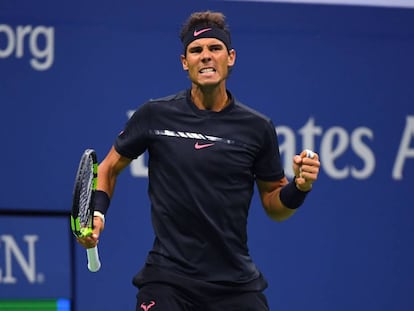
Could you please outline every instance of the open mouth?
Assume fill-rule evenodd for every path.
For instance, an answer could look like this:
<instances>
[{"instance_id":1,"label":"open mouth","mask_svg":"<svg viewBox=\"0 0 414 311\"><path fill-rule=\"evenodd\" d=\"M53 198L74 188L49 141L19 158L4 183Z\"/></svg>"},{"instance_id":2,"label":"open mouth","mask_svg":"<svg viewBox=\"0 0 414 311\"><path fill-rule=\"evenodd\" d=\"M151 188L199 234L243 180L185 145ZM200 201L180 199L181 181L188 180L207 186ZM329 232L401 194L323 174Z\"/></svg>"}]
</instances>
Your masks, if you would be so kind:
<instances>
[{"instance_id":1,"label":"open mouth","mask_svg":"<svg viewBox=\"0 0 414 311\"><path fill-rule=\"evenodd\" d=\"M204 68L199 71L201 73L212 73L217 71L213 68Z\"/></svg>"}]
</instances>

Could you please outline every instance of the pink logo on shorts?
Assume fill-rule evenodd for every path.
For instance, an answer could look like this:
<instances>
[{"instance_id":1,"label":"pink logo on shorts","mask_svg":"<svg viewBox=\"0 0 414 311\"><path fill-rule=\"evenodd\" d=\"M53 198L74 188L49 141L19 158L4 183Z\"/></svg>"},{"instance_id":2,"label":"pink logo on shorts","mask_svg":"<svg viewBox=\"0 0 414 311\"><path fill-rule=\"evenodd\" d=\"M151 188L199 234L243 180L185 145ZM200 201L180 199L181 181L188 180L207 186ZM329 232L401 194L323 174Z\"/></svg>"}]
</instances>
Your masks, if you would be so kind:
<instances>
[{"instance_id":1,"label":"pink logo on shorts","mask_svg":"<svg viewBox=\"0 0 414 311\"><path fill-rule=\"evenodd\" d=\"M155 305L155 301L149 301L151 302L147 305L144 303L141 304L140 307L142 309L145 311L147 311Z\"/></svg>"}]
</instances>

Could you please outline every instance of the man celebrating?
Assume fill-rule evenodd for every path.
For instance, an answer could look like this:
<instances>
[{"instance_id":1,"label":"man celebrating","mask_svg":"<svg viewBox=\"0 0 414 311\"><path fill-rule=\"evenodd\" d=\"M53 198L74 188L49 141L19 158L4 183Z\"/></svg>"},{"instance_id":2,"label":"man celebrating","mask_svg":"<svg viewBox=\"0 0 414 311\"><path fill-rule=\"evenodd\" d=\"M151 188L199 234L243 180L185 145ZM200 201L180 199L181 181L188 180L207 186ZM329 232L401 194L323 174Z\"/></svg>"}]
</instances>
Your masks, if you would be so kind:
<instances>
[{"instance_id":1,"label":"man celebrating","mask_svg":"<svg viewBox=\"0 0 414 311\"><path fill-rule=\"evenodd\" d=\"M95 209L97 213L94 236L78 240L86 248L95 246L103 226L101 219L107 210L114 191L117 177L130 162L147 150L149 155L149 193L155 240L144 265L132 282L138 287L136 310L165 310L174 311L197 310L268 310L267 300L263 293L268 283L250 257L247 244L247 217L256 182L263 207L268 216L275 220L281 221L291 216L304 201L318 175L320 164L316 153L304 151L293 158L294 180L289 182L284 174L274 125L270 119L239 102L226 87L226 81L236 60L236 52L232 47L230 33L223 14L219 12L206 11L193 13L183 26L180 35L183 46L181 62L191 81L191 88L166 97L150 101L140 106L128 122L105 158L99 166Z\"/></svg>"}]
</instances>

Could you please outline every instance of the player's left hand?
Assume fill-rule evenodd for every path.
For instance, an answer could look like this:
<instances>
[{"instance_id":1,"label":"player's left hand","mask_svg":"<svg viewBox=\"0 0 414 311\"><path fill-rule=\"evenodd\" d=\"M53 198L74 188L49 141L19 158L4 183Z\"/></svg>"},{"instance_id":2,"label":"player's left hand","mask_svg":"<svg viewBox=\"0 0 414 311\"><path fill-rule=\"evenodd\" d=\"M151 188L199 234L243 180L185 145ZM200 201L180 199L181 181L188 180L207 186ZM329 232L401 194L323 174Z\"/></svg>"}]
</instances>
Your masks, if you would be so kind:
<instances>
[{"instance_id":1,"label":"player's left hand","mask_svg":"<svg viewBox=\"0 0 414 311\"><path fill-rule=\"evenodd\" d=\"M303 150L299 155L295 155L293 159L293 169L295 176L295 180L297 188L302 191L310 191L313 183L317 180L319 172L320 165L319 158L318 154L314 152L310 152L309 150Z\"/></svg>"}]
</instances>

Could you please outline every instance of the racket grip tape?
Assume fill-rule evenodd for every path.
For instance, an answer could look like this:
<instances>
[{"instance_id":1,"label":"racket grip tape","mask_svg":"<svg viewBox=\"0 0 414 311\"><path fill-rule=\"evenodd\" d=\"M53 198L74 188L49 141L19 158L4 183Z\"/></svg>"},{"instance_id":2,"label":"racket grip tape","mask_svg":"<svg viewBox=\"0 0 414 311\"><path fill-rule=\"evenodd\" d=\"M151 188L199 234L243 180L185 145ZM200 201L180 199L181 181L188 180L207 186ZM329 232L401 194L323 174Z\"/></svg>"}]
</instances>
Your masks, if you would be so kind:
<instances>
[{"instance_id":1,"label":"racket grip tape","mask_svg":"<svg viewBox=\"0 0 414 311\"><path fill-rule=\"evenodd\" d=\"M88 267L89 271L94 272L100 271L101 263L99 258L98 249L96 245L95 247L87 249L87 253Z\"/></svg>"}]
</instances>

